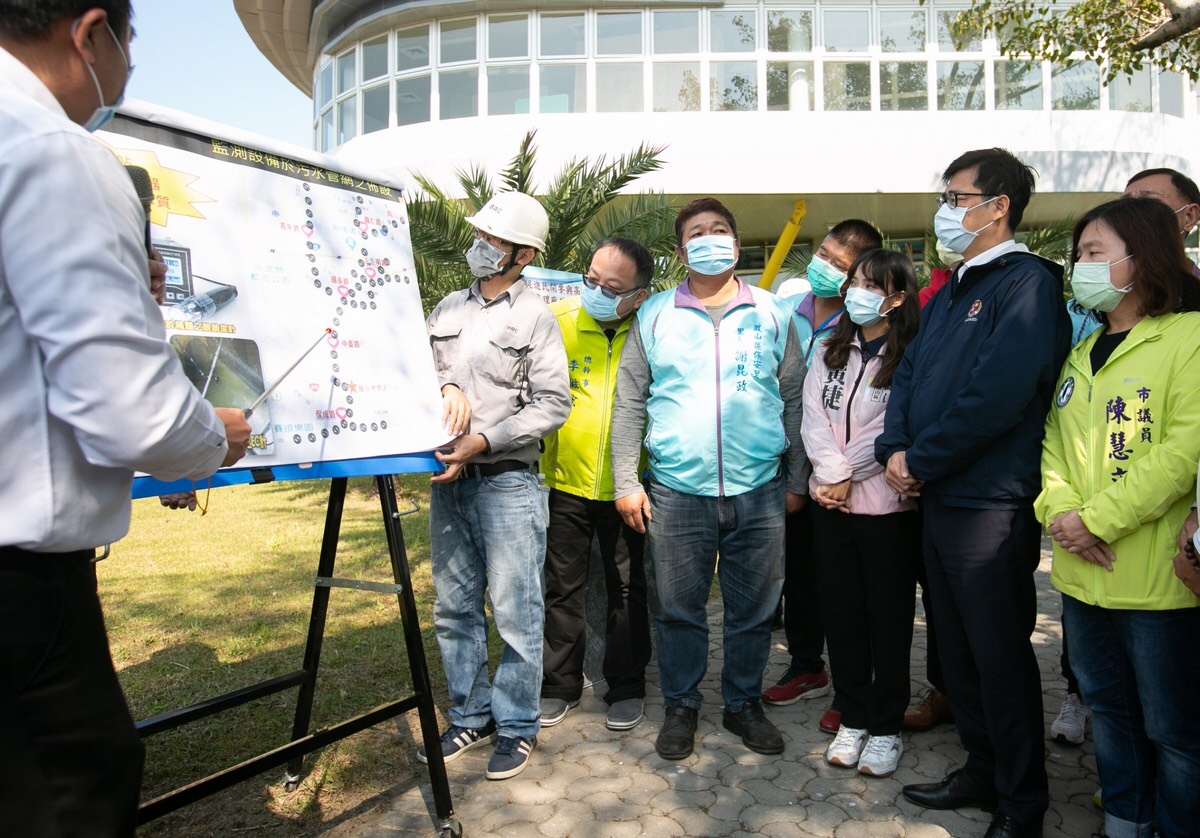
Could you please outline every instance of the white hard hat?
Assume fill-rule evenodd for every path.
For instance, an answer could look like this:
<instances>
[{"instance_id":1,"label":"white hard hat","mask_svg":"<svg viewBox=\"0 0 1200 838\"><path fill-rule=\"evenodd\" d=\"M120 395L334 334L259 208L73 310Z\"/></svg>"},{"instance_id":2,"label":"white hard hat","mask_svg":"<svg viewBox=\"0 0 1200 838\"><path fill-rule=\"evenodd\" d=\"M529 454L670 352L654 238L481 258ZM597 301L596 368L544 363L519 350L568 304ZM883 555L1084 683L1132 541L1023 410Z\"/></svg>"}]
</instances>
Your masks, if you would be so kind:
<instances>
[{"instance_id":1,"label":"white hard hat","mask_svg":"<svg viewBox=\"0 0 1200 838\"><path fill-rule=\"evenodd\" d=\"M511 191L496 194L474 215L465 219L474 227L508 242L544 250L549 228L548 215L538 200L524 193Z\"/></svg>"}]
</instances>

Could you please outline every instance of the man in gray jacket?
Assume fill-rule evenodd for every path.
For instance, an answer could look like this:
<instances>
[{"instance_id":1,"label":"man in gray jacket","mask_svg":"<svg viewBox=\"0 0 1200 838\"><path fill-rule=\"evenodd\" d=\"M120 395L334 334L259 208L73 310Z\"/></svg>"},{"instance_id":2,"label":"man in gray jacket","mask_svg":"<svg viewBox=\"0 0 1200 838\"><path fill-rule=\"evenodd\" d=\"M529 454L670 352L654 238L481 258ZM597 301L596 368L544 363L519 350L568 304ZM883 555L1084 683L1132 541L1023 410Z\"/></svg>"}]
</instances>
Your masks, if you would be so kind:
<instances>
[{"instance_id":1,"label":"man in gray jacket","mask_svg":"<svg viewBox=\"0 0 1200 838\"><path fill-rule=\"evenodd\" d=\"M488 779L507 779L525 769L539 730L544 604L542 578L547 526L546 496L538 478L539 440L565 423L571 406L566 357L561 333L550 310L522 281L521 272L545 246L549 218L535 198L508 191L495 196L469 221L476 229L476 239L465 257L477 281L442 300L429 317L428 328L452 441L436 455L447 469L434 477L430 504L431 566L437 597L434 620L451 700L450 726L440 739L445 761L499 739L487 770ZM484 592L489 589L495 623L505 646L493 680L489 682ZM427 759L422 747L417 758Z\"/></svg>"}]
</instances>

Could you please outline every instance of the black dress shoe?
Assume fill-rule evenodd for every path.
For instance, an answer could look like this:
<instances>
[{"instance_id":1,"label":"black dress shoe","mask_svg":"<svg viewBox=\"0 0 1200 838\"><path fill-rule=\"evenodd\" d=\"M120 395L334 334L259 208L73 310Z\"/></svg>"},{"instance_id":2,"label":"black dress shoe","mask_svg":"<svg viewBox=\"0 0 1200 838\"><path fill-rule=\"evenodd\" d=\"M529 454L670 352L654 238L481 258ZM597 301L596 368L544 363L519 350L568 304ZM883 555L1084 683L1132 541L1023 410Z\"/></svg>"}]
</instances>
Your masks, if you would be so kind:
<instances>
[{"instance_id":1,"label":"black dress shoe","mask_svg":"<svg viewBox=\"0 0 1200 838\"><path fill-rule=\"evenodd\" d=\"M667 707L665 718L656 740L655 747L658 755L664 759L676 760L685 758L692 753L697 722L697 710L683 706Z\"/></svg>"},{"instance_id":2,"label":"black dress shoe","mask_svg":"<svg viewBox=\"0 0 1200 838\"><path fill-rule=\"evenodd\" d=\"M785 745L778 730L766 717L759 701L747 701L738 713L732 713L726 709L723 714L723 724L726 729L741 737L744 745L753 752L770 755L782 753Z\"/></svg>"},{"instance_id":3,"label":"black dress shoe","mask_svg":"<svg viewBox=\"0 0 1200 838\"><path fill-rule=\"evenodd\" d=\"M910 801L926 808L943 810L967 807L975 807L991 811L995 809L998 800L994 790L981 786L969 778L961 768L949 774L940 783L908 785L903 788L903 795Z\"/></svg>"},{"instance_id":4,"label":"black dress shoe","mask_svg":"<svg viewBox=\"0 0 1200 838\"><path fill-rule=\"evenodd\" d=\"M991 825L985 834L984 838L1041 838L1043 831L1041 825L1033 826L1023 825L1006 815L997 814L993 820Z\"/></svg>"}]
</instances>

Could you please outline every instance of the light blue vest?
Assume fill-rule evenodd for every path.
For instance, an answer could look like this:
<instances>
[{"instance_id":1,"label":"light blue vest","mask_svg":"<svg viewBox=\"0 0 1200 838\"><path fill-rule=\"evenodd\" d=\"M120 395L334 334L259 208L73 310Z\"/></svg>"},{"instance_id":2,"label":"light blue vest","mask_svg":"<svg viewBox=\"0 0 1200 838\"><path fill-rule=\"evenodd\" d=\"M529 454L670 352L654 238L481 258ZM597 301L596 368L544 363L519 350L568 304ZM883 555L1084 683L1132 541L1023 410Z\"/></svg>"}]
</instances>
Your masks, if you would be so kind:
<instances>
[{"instance_id":1,"label":"light blue vest","mask_svg":"<svg viewBox=\"0 0 1200 838\"><path fill-rule=\"evenodd\" d=\"M689 291L686 281L673 291L655 295L639 309L638 325L651 376L645 444L653 479L676 491L698 496L736 496L762 486L778 474L787 445L778 377L790 320L790 308L768 292L743 284L716 329L706 309Z\"/></svg>"}]
</instances>

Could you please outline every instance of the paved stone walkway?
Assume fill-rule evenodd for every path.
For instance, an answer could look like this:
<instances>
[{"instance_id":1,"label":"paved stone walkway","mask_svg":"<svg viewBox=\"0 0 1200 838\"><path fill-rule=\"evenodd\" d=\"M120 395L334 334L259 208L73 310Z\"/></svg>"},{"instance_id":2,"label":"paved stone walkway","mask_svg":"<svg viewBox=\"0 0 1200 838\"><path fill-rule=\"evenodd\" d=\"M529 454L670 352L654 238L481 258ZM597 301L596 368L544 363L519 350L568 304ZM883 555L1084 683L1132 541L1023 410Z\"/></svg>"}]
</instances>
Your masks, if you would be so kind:
<instances>
[{"instance_id":1,"label":"paved stone walkway","mask_svg":"<svg viewBox=\"0 0 1200 838\"><path fill-rule=\"evenodd\" d=\"M991 820L982 810L932 811L908 803L900 793L904 784L938 780L962 762L963 754L952 724L924 733L904 734L906 749L897 772L890 778L874 779L825 764L822 753L830 740L816 725L830 698L807 699L786 707L768 707L768 715L779 727L787 744L782 756L754 755L721 726L719 674L723 658L720 602L710 604L710 666L702 687L705 697L693 756L675 763L657 757L653 744L664 713L654 664L648 673L647 718L633 730L615 733L604 728L606 706L590 689L562 724L542 732L529 769L511 780L490 783L483 776L491 749L473 751L448 766L455 811L468 838L542 836L597 838L688 836L880 838L981 837ZM1051 803L1045 822L1045 835L1087 838L1100 829L1101 815L1091 802L1098 785L1090 738L1081 749L1046 741ZM432 802L427 782L405 789L386 806L328 832L337 838L393 838L400 835L433 835ZM1047 732L1065 694L1058 661L1061 649L1060 600L1049 584L1049 556L1045 551L1037 576L1040 616L1033 640L1041 665ZM919 612L913 648L913 696L924 689L925 626ZM775 632L766 685L779 676L788 661L781 632Z\"/></svg>"}]
</instances>

